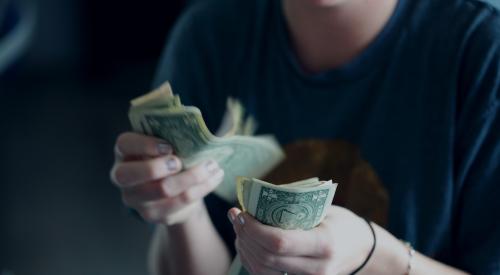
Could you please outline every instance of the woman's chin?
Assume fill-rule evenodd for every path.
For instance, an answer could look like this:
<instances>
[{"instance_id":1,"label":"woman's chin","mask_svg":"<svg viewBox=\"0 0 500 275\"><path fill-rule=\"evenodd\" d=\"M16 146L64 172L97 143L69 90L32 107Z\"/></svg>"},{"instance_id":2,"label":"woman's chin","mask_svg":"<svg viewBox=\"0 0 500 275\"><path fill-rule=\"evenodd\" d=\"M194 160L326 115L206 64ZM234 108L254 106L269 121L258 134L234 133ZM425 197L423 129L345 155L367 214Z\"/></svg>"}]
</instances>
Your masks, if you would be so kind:
<instances>
[{"instance_id":1,"label":"woman's chin","mask_svg":"<svg viewBox=\"0 0 500 275\"><path fill-rule=\"evenodd\" d=\"M325 7L334 7L347 1L349 0L304 0L316 6Z\"/></svg>"}]
</instances>

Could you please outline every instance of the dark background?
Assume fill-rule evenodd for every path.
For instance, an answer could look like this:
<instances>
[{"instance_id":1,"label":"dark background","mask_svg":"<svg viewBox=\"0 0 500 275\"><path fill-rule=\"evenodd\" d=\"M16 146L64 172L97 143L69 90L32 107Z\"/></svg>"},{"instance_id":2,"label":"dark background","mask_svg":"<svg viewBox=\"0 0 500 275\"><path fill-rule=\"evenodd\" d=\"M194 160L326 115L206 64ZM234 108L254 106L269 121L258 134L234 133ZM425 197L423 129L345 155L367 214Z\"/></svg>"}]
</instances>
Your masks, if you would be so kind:
<instances>
[{"instance_id":1,"label":"dark background","mask_svg":"<svg viewBox=\"0 0 500 275\"><path fill-rule=\"evenodd\" d=\"M149 226L130 216L122 204L119 193L109 180L109 171L113 161L113 145L117 134L128 129L128 100L149 90L157 63L169 30L177 16L187 4L182 0L150 1L52 0L25 2L10 0L8 18L0 16L0 40L21 21L16 6L36 8L36 22L30 42L20 58L10 65L8 70L0 72L0 274L38 274L42 275L85 274L145 274L148 240L151 232Z\"/></svg>"}]
</instances>

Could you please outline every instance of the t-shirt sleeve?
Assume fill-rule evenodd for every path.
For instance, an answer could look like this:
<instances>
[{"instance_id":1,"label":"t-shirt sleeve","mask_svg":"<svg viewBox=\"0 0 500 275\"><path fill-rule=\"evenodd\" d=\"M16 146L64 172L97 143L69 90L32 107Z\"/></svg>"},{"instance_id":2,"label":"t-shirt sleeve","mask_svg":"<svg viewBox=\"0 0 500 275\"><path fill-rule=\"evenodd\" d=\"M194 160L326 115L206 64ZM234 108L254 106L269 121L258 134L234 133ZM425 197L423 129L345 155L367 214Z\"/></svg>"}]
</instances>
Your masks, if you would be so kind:
<instances>
[{"instance_id":1,"label":"t-shirt sleeve","mask_svg":"<svg viewBox=\"0 0 500 275\"><path fill-rule=\"evenodd\" d=\"M457 119L455 145L455 158L454 173L459 193L457 204L454 243L454 249L456 266L474 274L500 274L500 119L499 101L500 91L500 18L497 12L492 11L489 17L482 22L472 34L464 53L459 88L459 100L457 106Z\"/></svg>"}]
</instances>

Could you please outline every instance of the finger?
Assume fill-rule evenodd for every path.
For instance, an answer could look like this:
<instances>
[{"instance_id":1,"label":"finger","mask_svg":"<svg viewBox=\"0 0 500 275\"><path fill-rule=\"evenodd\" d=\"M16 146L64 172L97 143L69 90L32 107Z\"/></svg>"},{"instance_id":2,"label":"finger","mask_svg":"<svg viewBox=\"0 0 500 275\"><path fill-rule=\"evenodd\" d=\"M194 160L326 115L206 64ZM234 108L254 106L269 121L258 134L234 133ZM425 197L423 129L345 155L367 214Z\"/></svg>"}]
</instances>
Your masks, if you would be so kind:
<instances>
[{"instance_id":1,"label":"finger","mask_svg":"<svg viewBox=\"0 0 500 275\"><path fill-rule=\"evenodd\" d=\"M240 246L239 245L238 238L235 242L235 247L238 254L237 255L240 259L240 261L243 269L244 268L248 273L253 274L250 263L247 257L246 256L246 252L241 250ZM239 273L243 273L245 272L241 272Z\"/></svg>"},{"instance_id":2,"label":"finger","mask_svg":"<svg viewBox=\"0 0 500 275\"><path fill-rule=\"evenodd\" d=\"M241 242L237 239L236 238L235 245L237 253L241 256L240 257L243 268L244 268L251 274L255 274L255 272L253 269L253 263L251 258L247 254L248 252L241 247Z\"/></svg>"},{"instance_id":3,"label":"finger","mask_svg":"<svg viewBox=\"0 0 500 275\"><path fill-rule=\"evenodd\" d=\"M164 180L159 180L155 181L136 185L129 187L122 188L122 198L125 205L132 206L137 205L154 201L157 201L169 198L165 191L162 184Z\"/></svg>"},{"instance_id":4,"label":"finger","mask_svg":"<svg viewBox=\"0 0 500 275\"><path fill-rule=\"evenodd\" d=\"M125 204L133 207L142 204L149 204L159 200L171 199L167 205L170 207L187 204L202 198L212 191L222 180L224 176L223 170L219 169L213 174L206 178L204 182L199 184L199 186L186 187L189 189L182 192L174 192L168 188L166 180L162 180L139 185L134 186L122 189L122 198Z\"/></svg>"},{"instance_id":5,"label":"finger","mask_svg":"<svg viewBox=\"0 0 500 275\"><path fill-rule=\"evenodd\" d=\"M156 157L171 154L173 151L172 147L166 141L153 137L131 132L127 132L118 136L115 147L115 153L119 158L126 157L140 156L141 157Z\"/></svg>"},{"instance_id":6,"label":"finger","mask_svg":"<svg viewBox=\"0 0 500 275\"><path fill-rule=\"evenodd\" d=\"M229 209L228 214L227 212L228 217L231 222L232 223L234 232L238 235L242 228L242 222L244 222L244 220L241 220L240 217L241 210L235 207Z\"/></svg>"},{"instance_id":7,"label":"finger","mask_svg":"<svg viewBox=\"0 0 500 275\"><path fill-rule=\"evenodd\" d=\"M278 274L282 274L286 272L290 274L330 274L325 270L328 265L326 259L320 258L306 257L284 256L275 255L261 246L255 241L246 239L242 237L238 237L242 249L247 250L247 254L251 254L261 265L271 269L273 272L280 271Z\"/></svg>"},{"instance_id":8,"label":"finger","mask_svg":"<svg viewBox=\"0 0 500 275\"><path fill-rule=\"evenodd\" d=\"M258 222L254 219L250 220L246 218L248 214L241 211L237 208L231 208L228 212L228 217L233 225L233 229L237 235L238 244L247 256L249 265L254 269L256 265L263 269L265 267L267 273L271 268L272 272L282 271L276 274L282 274L284 270L288 273L288 269L284 269L285 265L280 266L276 264L283 256L276 255L261 244L243 232L243 228L248 225L248 222Z\"/></svg>"},{"instance_id":9,"label":"finger","mask_svg":"<svg viewBox=\"0 0 500 275\"><path fill-rule=\"evenodd\" d=\"M179 158L169 154L168 156L145 160L124 162L116 164L111 171L111 177L113 182L121 187L128 187L147 182L161 179L179 172L182 168L182 164Z\"/></svg>"},{"instance_id":10,"label":"finger","mask_svg":"<svg viewBox=\"0 0 500 275\"><path fill-rule=\"evenodd\" d=\"M192 187L188 189L179 195L180 198L183 202L188 203L201 199L208 195L210 192L214 191L217 186L223 181L224 177L224 171L220 168L213 176L206 181L201 184Z\"/></svg>"},{"instance_id":11,"label":"finger","mask_svg":"<svg viewBox=\"0 0 500 275\"><path fill-rule=\"evenodd\" d=\"M251 251L255 258L263 265L271 268L275 266L275 261L279 256L275 255L271 252L266 249L256 242L251 239L245 238L246 237L239 235L238 239L242 245L242 247L244 247Z\"/></svg>"},{"instance_id":12,"label":"finger","mask_svg":"<svg viewBox=\"0 0 500 275\"><path fill-rule=\"evenodd\" d=\"M252 274L259 275L282 275L282 273L276 272L269 268L264 266L258 262L258 261L249 249L245 247L245 245L237 239L236 242L237 251L241 258L243 267Z\"/></svg>"},{"instance_id":13,"label":"finger","mask_svg":"<svg viewBox=\"0 0 500 275\"><path fill-rule=\"evenodd\" d=\"M275 267L277 266L270 265L266 265L265 262L264 263L260 254L262 250L254 245L252 242L248 242L240 238L238 238L240 249L242 251L244 251L247 256L249 264L252 266L252 270L257 274L274 275L281 275L284 273Z\"/></svg>"},{"instance_id":14,"label":"finger","mask_svg":"<svg viewBox=\"0 0 500 275\"><path fill-rule=\"evenodd\" d=\"M252 240L258 243L263 247L275 254L283 256L299 256L318 257L323 256L328 252L328 248L320 236L322 235L320 230L311 230L307 231L301 230L287 230L262 224L256 220L247 213L240 213L238 216L242 227L238 235Z\"/></svg>"},{"instance_id":15,"label":"finger","mask_svg":"<svg viewBox=\"0 0 500 275\"><path fill-rule=\"evenodd\" d=\"M213 185L207 184L207 180L215 175L219 176L217 177L223 176L223 171L219 167L216 161L210 160L206 162L198 165L183 172L166 178L163 183L163 187L166 193L170 196L176 196L184 192L188 192L193 196L199 196L198 192L204 192L208 187ZM192 187L197 185L204 186L204 187L192 189Z\"/></svg>"}]
</instances>

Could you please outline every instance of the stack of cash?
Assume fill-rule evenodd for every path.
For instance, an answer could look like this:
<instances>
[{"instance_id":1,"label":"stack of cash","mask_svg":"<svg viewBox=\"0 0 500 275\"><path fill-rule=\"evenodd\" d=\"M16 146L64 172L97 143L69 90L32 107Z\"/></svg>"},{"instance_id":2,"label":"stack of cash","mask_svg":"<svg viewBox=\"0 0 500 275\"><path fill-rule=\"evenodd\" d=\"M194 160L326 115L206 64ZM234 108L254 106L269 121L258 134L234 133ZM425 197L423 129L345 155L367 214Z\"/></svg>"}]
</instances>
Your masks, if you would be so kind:
<instances>
[{"instance_id":1,"label":"stack of cash","mask_svg":"<svg viewBox=\"0 0 500 275\"><path fill-rule=\"evenodd\" d=\"M331 204L338 184L331 181L321 181L317 178L313 178L282 185L275 185L267 182L252 178L242 177L238 177L237 184L237 197L242 209L262 223L268 225L285 229L295 229L308 230L317 226L325 217L326 211ZM229 275L240 275L249 274L242 266L239 256L236 256L229 270Z\"/></svg>"},{"instance_id":2,"label":"stack of cash","mask_svg":"<svg viewBox=\"0 0 500 275\"><path fill-rule=\"evenodd\" d=\"M185 168L189 168L210 159L216 160L225 173L224 181L215 190L216 194L227 201L236 202L236 186L235 182L237 176L261 177L267 173L283 159L284 155L278 143L273 136L249 136L255 132L256 124L252 118L244 120L243 116L244 110L238 101L229 99L227 104L228 108L217 136L213 135L207 127L199 109L195 107L182 105L179 96L173 94L168 82L157 89L147 94L132 100L129 116L134 131L157 137L165 140L171 144L176 154L182 161Z\"/></svg>"}]
</instances>

